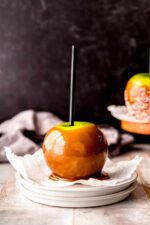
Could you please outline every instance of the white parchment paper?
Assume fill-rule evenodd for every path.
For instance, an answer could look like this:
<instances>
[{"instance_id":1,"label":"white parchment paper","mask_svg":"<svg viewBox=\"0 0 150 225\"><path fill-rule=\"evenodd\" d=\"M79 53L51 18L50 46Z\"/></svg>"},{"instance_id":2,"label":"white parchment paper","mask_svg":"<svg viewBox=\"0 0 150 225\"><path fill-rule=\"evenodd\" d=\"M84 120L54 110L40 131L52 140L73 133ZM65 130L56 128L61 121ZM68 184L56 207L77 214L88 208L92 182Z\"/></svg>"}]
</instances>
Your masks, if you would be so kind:
<instances>
[{"instance_id":1,"label":"white parchment paper","mask_svg":"<svg viewBox=\"0 0 150 225\"><path fill-rule=\"evenodd\" d=\"M87 180L80 180L72 182L66 181L54 181L50 179L49 180L49 175L52 173L46 164L43 156L42 149L40 149L35 153L31 155L27 154L23 156L19 156L15 155L9 147L5 147L5 149L6 155L8 160L18 173L23 176L23 178L28 180L28 181L36 183L42 185L54 187L64 187L72 185L76 183L93 186L113 186L118 183L120 183L129 179L132 177L133 173L135 173L137 167L142 159L142 157L137 156L134 158L130 160L122 161L116 163L112 162L108 158L104 166L103 171L107 172L109 174L110 178L111 179L105 180L99 180L94 178L90 178Z\"/></svg>"}]
</instances>

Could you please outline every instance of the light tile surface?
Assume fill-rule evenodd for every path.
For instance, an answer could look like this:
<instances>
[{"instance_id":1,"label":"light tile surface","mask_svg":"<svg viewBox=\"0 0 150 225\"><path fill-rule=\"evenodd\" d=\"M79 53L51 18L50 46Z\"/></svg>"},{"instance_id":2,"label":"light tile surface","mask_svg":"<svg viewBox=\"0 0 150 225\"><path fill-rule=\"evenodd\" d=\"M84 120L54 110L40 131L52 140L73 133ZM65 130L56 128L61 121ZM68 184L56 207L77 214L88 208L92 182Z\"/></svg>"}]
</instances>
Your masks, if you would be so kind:
<instances>
[{"instance_id":1,"label":"light tile surface","mask_svg":"<svg viewBox=\"0 0 150 225\"><path fill-rule=\"evenodd\" d=\"M42 225L40 224L49 225L91 225L103 224L104 225L142 225L150 225L150 158L150 146L147 146L144 151L144 146L140 146L140 150L135 150L122 156L114 158L114 161L122 160L130 158L138 154L143 156L143 160L138 169L139 181L137 188L127 199L119 203L113 205L91 208L82 208L74 209L44 206L30 201L25 198L20 194L15 185L15 172L11 165L7 164L0 164L0 225L27 225L31 223L33 225Z\"/></svg>"}]
</instances>

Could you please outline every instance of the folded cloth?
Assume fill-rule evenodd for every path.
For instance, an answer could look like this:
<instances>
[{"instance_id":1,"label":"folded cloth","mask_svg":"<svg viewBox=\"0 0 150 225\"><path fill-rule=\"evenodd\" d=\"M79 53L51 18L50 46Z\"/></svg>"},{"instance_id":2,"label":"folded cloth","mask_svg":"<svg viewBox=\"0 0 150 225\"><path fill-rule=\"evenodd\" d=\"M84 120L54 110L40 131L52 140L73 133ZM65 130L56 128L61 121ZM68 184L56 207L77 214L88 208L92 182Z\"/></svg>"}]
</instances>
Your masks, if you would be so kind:
<instances>
[{"instance_id":1,"label":"folded cloth","mask_svg":"<svg viewBox=\"0 0 150 225\"><path fill-rule=\"evenodd\" d=\"M0 162L4 162L7 161L4 150L4 146L9 146L13 151L17 155L24 155L28 153L33 153L38 150L42 143L44 136L48 130L57 124L63 122L63 121L53 114L49 112L36 112L33 110L28 110L21 112L15 116L11 119L4 122L0 124ZM121 154L121 148L125 145L129 144L133 142L133 138L131 135L127 134L120 135L117 129L109 126L99 125L98 126L103 132L108 142L109 146L109 156L115 156Z\"/></svg>"},{"instance_id":2,"label":"folded cloth","mask_svg":"<svg viewBox=\"0 0 150 225\"><path fill-rule=\"evenodd\" d=\"M113 157L121 154L125 150L129 150L129 148L134 141L134 137L130 134L126 133L120 134L118 130L115 128L111 126L105 125L97 125L102 131L106 137L109 147L109 157ZM125 146L126 148L126 149L124 148Z\"/></svg>"},{"instance_id":3,"label":"folded cloth","mask_svg":"<svg viewBox=\"0 0 150 225\"><path fill-rule=\"evenodd\" d=\"M24 130L33 131L39 135L44 135L48 130L49 129L58 123L60 123L63 121L53 114L48 112L36 112L33 110L27 110L22 112L21 112L15 116L11 119L4 122L0 124L0 133L10 133L10 130L15 133L15 132L19 130L22 131Z\"/></svg>"},{"instance_id":4,"label":"folded cloth","mask_svg":"<svg viewBox=\"0 0 150 225\"><path fill-rule=\"evenodd\" d=\"M31 136L31 132L27 138L25 135L24 131L33 132L34 137L38 136L39 137L45 135L48 130L57 124L63 122L63 121L53 114L48 112L36 112L33 110L27 110L22 112L21 112L15 116L11 119L4 122L0 124L0 134L3 134L0 138L0 162L4 162L7 161L4 150L4 146L10 146L14 153L18 155L22 155L35 152L39 147L39 145L32 140L33 139L28 137Z\"/></svg>"},{"instance_id":5,"label":"folded cloth","mask_svg":"<svg viewBox=\"0 0 150 225\"><path fill-rule=\"evenodd\" d=\"M29 139L24 136L20 131L16 131L15 133L8 133L4 135L0 138L0 161L6 161L6 156L4 150L4 146L8 146L18 155L22 155L22 156L28 153L34 153L37 149L38 151L39 146Z\"/></svg>"}]
</instances>

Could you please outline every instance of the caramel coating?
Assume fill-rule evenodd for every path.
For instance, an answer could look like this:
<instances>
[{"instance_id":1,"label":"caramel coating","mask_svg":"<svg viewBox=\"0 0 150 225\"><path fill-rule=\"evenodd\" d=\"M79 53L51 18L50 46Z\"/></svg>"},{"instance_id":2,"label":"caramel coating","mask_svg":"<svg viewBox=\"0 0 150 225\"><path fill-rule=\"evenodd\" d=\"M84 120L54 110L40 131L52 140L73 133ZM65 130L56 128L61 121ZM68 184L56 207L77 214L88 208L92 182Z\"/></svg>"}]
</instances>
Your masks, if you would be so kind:
<instances>
[{"instance_id":1,"label":"caramel coating","mask_svg":"<svg viewBox=\"0 0 150 225\"><path fill-rule=\"evenodd\" d=\"M43 151L45 159L48 165L54 174L59 177L64 178L69 180L82 178L86 178L96 173L101 171L105 162L107 155L108 144L102 132L92 123L88 123L88 125L78 126L68 129L66 129L60 126L57 126L49 130L46 135L43 144Z\"/></svg>"}]
</instances>

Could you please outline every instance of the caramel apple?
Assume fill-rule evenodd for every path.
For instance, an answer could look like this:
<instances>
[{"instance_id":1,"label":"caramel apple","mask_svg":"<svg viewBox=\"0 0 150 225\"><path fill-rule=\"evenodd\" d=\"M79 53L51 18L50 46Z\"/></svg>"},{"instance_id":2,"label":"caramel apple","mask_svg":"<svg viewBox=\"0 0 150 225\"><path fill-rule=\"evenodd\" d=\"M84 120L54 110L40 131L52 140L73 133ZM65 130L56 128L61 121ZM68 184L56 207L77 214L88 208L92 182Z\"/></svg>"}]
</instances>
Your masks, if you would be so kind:
<instances>
[{"instance_id":1,"label":"caramel apple","mask_svg":"<svg viewBox=\"0 0 150 225\"><path fill-rule=\"evenodd\" d=\"M87 178L98 172L101 172L107 156L107 152L108 146L107 142L103 134L93 123L85 122L74 122L74 126L70 126L68 122L56 126L49 130L46 135L43 144L43 151L46 162L49 167L55 176L68 180L74 180L82 178Z\"/></svg>"},{"instance_id":2,"label":"caramel apple","mask_svg":"<svg viewBox=\"0 0 150 225\"><path fill-rule=\"evenodd\" d=\"M150 121L150 74L148 73L139 73L141 74L137 74L130 78L128 82L127 83L125 90L125 102L128 112L129 115L134 117L137 119L142 121L143 120Z\"/></svg>"}]
</instances>

